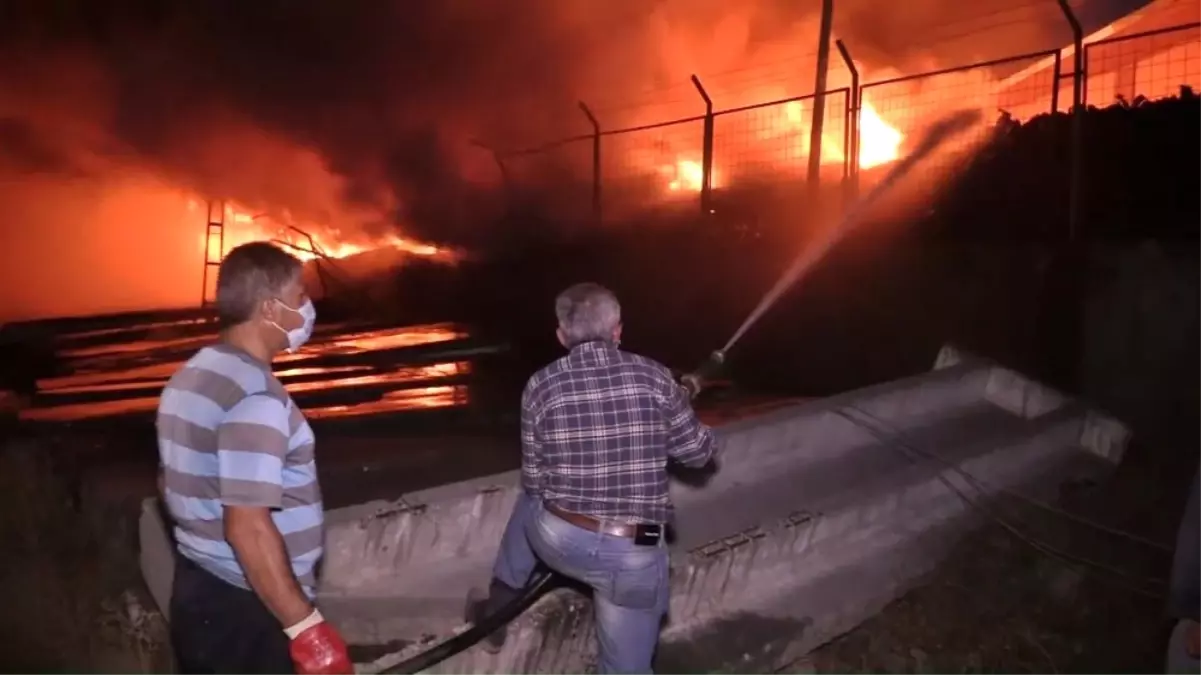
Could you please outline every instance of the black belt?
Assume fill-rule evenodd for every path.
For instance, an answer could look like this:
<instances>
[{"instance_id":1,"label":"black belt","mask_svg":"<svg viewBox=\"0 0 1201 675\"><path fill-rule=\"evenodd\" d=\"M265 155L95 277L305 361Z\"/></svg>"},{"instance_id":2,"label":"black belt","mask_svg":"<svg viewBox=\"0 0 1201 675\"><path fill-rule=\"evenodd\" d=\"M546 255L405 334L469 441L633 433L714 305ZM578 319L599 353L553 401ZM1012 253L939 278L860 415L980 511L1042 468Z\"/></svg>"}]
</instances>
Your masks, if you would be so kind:
<instances>
[{"instance_id":1,"label":"black belt","mask_svg":"<svg viewBox=\"0 0 1201 675\"><path fill-rule=\"evenodd\" d=\"M645 524L619 523L603 520L590 516L567 511L549 503L544 503L546 510L568 523L589 531L625 538L633 539L635 544L649 546L658 544L663 539L664 529L663 524Z\"/></svg>"}]
</instances>

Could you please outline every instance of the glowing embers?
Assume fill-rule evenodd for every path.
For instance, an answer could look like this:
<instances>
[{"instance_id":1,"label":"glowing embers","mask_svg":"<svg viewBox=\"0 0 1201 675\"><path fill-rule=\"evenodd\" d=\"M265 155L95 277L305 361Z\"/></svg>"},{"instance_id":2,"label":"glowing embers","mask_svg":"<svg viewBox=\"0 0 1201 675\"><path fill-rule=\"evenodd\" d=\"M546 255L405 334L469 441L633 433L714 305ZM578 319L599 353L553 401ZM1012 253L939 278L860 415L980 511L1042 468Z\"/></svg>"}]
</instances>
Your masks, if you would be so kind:
<instances>
[{"instance_id":1,"label":"glowing embers","mask_svg":"<svg viewBox=\"0 0 1201 675\"><path fill-rule=\"evenodd\" d=\"M467 337L466 331L450 323L415 326L356 331L344 325L323 327L312 342L296 353L280 355L276 374L305 410L319 417L342 417L460 405L467 400L467 384L473 364L453 355L455 342ZM21 419L43 421L71 421L152 412L158 403L158 393L192 350L215 340L208 326L183 326L191 333L162 340L136 340L95 346L70 352L69 363L73 374L40 380L38 406L21 410ZM409 348L421 350L421 362L396 363Z\"/></svg>"}]
</instances>

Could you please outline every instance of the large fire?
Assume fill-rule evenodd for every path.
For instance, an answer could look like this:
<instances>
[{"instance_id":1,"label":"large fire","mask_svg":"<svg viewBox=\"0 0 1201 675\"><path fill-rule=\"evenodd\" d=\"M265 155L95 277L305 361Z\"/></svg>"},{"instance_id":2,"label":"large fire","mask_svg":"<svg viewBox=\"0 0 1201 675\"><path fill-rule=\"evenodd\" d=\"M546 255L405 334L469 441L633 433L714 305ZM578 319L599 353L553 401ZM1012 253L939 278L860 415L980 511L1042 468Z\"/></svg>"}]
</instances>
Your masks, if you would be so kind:
<instances>
[{"instance_id":1,"label":"large fire","mask_svg":"<svg viewBox=\"0 0 1201 675\"><path fill-rule=\"evenodd\" d=\"M871 105L864 100L862 107L859 123L860 140L859 157L859 167L866 170L896 160L899 156L899 148L905 137L900 131L883 120Z\"/></svg>"},{"instance_id":2,"label":"large fire","mask_svg":"<svg viewBox=\"0 0 1201 675\"><path fill-rule=\"evenodd\" d=\"M267 214L254 215L226 202L225 207L223 233L210 232L207 250L214 258L219 249L221 258L235 246L254 241L271 241L286 248L303 262L319 258L343 258L374 250L389 249L415 256L446 262L455 262L460 255L455 251L393 234L375 237L356 237L344 235L336 229L307 224L302 227L291 225ZM202 215L205 207L198 200L190 200L188 204L189 211ZM205 235L201 235L200 246L205 247Z\"/></svg>"},{"instance_id":3,"label":"large fire","mask_svg":"<svg viewBox=\"0 0 1201 675\"><path fill-rule=\"evenodd\" d=\"M345 236L334 228L310 226L299 228L265 214L255 215L239 207L226 204L225 209L225 229L223 243L212 233L209 251L221 250L222 256L236 245L252 241L271 241L286 247L299 258L306 261L318 258L343 258L372 250L389 249L434 260L453 262L460 256L454 251L397 235L369 238ZM773 123L755 131L754 141L767 147L787 146L793 151L786 155L788 162L796 168L808 165L811 111L804 107L810 101L791 101L781 105L782 114L770 117ZM668 147L665 158L661 147L657 152L635 151L634 160L641 166L651 168L659 177L667 195L700 193L704 185L704 172L699 150L682 151ZM867 100L861 103L859 126L860 136L858 166L866 170L898 160L904 134L885 120ZM842 166L845 162L843 129L839 126L823 131L820 164L827 166ZM710 179L711 188L724 188L726 169L715 162ZM191 201L188 208L193 211L202 210L201 202Z\"/></svg>"},{"instance_id":4,"label":"large fire","mask_svg":"<svg viewBox=\"0 0 1201 675\"><path fill-rule=\"evenodd\" d=\"M796 151L787 154L789 162L798 168L807 164L809 151L810 127L806 120L811 116L801 101L791 101L782 105L782 115L771 117L772 123L754 133L756 143L774 147L789 146ZM860 137L858 164L861 169L869 169L887 164L899 158L901 145L905 137L903 133L884 119L866 99L861 106L859 123ZM655 166L653 170L659 175L668 194L697 193L703 189L704 178L699 149L678 153L674 160L668 160ZM821 165L841 165L845 162L844 141L841 128L823 132L821 152ZM714 188L723 187L725 170L715 161L710 184Z\"/></svg>"}]
</instances>

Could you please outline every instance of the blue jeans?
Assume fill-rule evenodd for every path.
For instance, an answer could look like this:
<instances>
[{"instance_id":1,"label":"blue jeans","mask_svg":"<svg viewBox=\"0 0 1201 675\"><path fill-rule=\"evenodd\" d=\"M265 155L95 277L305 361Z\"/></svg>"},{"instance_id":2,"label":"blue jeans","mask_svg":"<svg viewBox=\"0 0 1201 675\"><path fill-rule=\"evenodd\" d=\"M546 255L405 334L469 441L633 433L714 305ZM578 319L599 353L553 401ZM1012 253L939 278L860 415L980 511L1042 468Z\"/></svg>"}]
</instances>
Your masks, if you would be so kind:
<instances>
[{"instance_id":1,"label":"blue jeans","mask_svg":"<svg viewBox=\"0 0 1201 675\"><path fill-rule=\"evenodd\" d=\"M503 536L494 571L495 578L514 588L524 587L539 559L556 571L592 587L599 649L599 673L650 673L661 624L668 608L669 594L669 556L662 539L657 546L638 546L630 539L592 532L571 524L546 511L538 500L521 493Z\"/></svg>"}]
</instances>

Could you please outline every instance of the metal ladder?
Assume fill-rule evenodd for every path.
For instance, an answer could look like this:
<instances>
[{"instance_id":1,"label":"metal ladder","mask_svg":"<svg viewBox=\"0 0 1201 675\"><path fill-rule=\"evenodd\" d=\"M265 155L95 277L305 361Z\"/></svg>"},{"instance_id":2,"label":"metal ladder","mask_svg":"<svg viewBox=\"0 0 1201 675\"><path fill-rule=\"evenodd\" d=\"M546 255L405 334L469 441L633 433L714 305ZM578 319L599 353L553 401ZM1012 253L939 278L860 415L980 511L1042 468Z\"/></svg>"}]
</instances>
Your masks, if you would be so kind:
<instances>
[{"instance_id":1,"label":"metal ladder","mask_svg":"<svg viewBox=\"0 0 1201 675\"><path fill-rule=\"evenodd\" d=\"M216 289L217 271L224 254L225 201L221 200L208 200L206 204L206 219L204 265L202 279L201 308L208 307L215 301Z\"/></svg>"}]
</instances>

